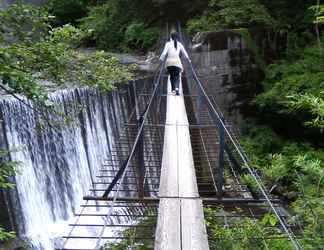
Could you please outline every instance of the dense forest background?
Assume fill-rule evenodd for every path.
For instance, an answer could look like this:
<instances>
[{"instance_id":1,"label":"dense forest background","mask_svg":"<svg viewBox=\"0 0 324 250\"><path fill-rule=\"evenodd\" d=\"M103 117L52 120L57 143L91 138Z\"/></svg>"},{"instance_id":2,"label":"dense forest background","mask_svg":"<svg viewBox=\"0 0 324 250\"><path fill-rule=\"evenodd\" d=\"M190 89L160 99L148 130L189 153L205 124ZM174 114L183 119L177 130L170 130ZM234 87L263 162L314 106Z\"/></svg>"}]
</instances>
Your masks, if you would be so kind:
<instances>
[{"instance_id":1,"label":"dense forest background","mask_svg":"<svg viewBox=\"0 0 324 250\"><path fill-rule=\"evenodd\" d=\"M246 115L246 121L242 128L244 136L241 141L251 160L253 165L266 181L268 190L286 200L303 224L304 232L302 241L305 249L323 249L323 240L324 228L322 224L324 213L323 204L324 186L323 182L324 170L324 138L323 134L324 124L324 71L323 36L321 30L324 6L318 1L290 1L286 0L276 1L248 0L244 1L232 0L210 0L206 9L199 15L187 22L187 30L192 35L199 31L209 31L225 29L231 29L242 30L242 28L253 29L260 28L267 31L274 44L284 41L284 46L274 58L263 58L270 63L265 68L265 79L260 83L261 90L250 104L253 111ZM273 249L291 249L283 241L277 244ZM251 188L256 190L256 185L247 175L245 180ZM251 249L251 244L246 248L239 243L238 249ZM222 235L231 235L236 233L229 230Z\"/></svg>"},{"instance_id":2,"label":"dense forest background","mask_svg":"<svg viewBox=\"0 0 324 250\"><path fill-rule=\"evenodd\" d=\"M296 215L303 222L304 232L303 239L306 249L323 249L324 221L324 148L324 55L322 25L324 21L324 4L319 0L310 1L302 0L195 0L191 1L125 0L49 0L43 7L27 5L20 1L6 9L0 10L0 76L2 88L8 88L13 94L17 93L22 94L50 109L52 104L48 101L48 90L39 82L44 79L52 81L55 86L61 86L68 82L96 86L106 91L114 89L114 83L132 78L133 69L119 65L116 59L107 52L114 51L141 53L156 49L161 28L167 20L181 20L191 38L198 32L228 29L240 30L259 29L265 30L270 37L274 47L279 43L284 44L273 58L263 58L269 64L264 68L265 78L260 84L261 90L250 104L252 112L246 115L246 122L242 125L243 137L241 141L251 159L252 164L265 179L269 190L288 202ZM6 161L7 152L1 152L0 188L11 188L5 178L10 176L18 163ZM95 46L98 52L84 54L77 50L82 46ZM0 241L14 236L0 229ZM245 180L253 190L255 184L248 177ZM26 33L26 23L33 27Z\"/></svg>"}]
</instances>

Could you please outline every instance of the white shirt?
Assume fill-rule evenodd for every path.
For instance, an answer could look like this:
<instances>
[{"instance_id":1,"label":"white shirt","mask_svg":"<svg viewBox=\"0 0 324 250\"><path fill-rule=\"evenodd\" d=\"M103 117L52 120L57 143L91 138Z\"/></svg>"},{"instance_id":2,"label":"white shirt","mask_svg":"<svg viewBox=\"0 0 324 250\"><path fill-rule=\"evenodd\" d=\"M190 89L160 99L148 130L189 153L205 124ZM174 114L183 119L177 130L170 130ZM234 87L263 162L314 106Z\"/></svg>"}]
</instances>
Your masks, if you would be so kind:
<instances>
[{"instance_id":1,"label":"white shirt","mask_svg":"<svg viewBox=\"0 0 324 250\"><path fill-rule=\"evenodd\" d=\"M183 69L183 67L180 58L180 53L182 52L188 60L190 60L188 54L185 49L183 45L179 42L177 42L177 50L174 46L174 41L172 40L166 43L163 51L160 57L160 60L163 61L167 55L166 66L166 67L171 66L176 66L182 69Z\"/></svg>"}]
</instances>

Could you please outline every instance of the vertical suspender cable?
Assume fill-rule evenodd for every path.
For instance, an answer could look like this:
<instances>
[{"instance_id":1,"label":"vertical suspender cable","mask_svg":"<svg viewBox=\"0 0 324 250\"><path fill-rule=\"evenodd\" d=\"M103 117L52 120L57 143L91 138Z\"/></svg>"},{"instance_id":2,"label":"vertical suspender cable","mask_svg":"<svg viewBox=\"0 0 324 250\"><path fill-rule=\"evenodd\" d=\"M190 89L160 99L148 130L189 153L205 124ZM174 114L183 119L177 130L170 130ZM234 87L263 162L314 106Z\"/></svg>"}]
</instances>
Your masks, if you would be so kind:
<instances>
[{"instance_id":1,"label":"vertical suspender cable","mask_svg":"<svg viewBox=\"0 0 324 250\"><path fill-rule=\"evenodd\" d=\"M218 122L223 129L238 153L243 162L245 167L246 167L253 178L263 196L264 196L271 209L277 218L281 226L289 238L291 242L296 250L302 250L303 248L299 243L296 238L293 232L288 228L283 220L280 216L275 207L271 201L268 195L260 177L256 175L252 168L249 164L248 160L245 154L241 149L241 147L232 136L224 122L221 115L219 113L215 108L207 94L202 84L199 79L193 66L191 62L189 62L190 70L196 83L198 87L202 93L205 99L207 104L212 112L216 115ZM178 31L180 35L181 43L183 40L180 23L178 21Z\"/></svg>"}]
</instances>

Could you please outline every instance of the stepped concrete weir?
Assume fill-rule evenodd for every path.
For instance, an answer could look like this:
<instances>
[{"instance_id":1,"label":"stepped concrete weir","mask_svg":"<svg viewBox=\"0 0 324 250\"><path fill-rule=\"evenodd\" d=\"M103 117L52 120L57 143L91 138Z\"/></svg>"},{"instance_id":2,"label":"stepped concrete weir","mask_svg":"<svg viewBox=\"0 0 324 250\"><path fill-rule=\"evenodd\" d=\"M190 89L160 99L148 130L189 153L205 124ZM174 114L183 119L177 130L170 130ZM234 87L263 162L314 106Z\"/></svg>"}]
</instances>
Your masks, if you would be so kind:
<instances>
[{"instance_id":1,"label":"stepped concrete weir","mask_svg":"<svg viewBox=\"0 0 324 250\"><path fill-rule=\"evenodd\" d=\"M233 94L231 82L246 74L246 63L251 59L241 45L241 37L231 36L223 41L227 43L219 49L209 46L209 51L191 54L193 63L184 64L186 76L180 86L180 97L171 93L170 84L164 73L164 64L160 65L155 75L133 81L111 93L102 93L95 89L87 88L60 91L51 95L51 100L58 105L58 111L75 118L70 125L56 128L38 129L42 117L28 106L10 98L0 99L0 149L11 150L10 158L24 163L21 173L14 178L15 188L6 192L0 206L9 204L8 210L19 237L30 239L32 250L102 250L113 249L200 250L226 249L220 244L227 244L232 250L244 239L257 243L260 249L272 249L269 243L279 237L288 239L287 249L302 250L294 231L297 225L281 203L269 194L261 178L252 166L239 142L239 132L235 128L236 123L228 119L231 112L223 113L227 106L231 106L241 96ZM254 227L251 234L242 234L242 220L249 220ZM278 221L276 226L260 224L265 215ZM220 234L223 229L235 230L230 240ZM53 113L45 118L61 121ZM255 184L252 190L246 180ZM24 145L21 151L14 150ZM260 225L265 229L260 231ZM198 66L196 71L193 65Z\"/></svg>"}]
</instances>

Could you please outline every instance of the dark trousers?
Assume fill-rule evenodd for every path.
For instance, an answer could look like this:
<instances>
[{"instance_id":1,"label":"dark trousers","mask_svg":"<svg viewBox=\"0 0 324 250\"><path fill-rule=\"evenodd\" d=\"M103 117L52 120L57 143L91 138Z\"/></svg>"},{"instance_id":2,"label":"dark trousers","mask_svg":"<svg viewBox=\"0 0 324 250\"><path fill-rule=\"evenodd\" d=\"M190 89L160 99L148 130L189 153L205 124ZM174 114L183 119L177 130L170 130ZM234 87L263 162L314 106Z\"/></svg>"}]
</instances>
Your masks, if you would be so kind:
<instances>
[{"instance_id":1,"label":"dark trousers","mask_svg":"<svg viewBox=\"0 0 324 250\"><path fill-rule=\"evenodd\" d=\"M172 90L176 90L174 89L179 88L180 78L180 76L181 68L180 68L176 66L168 66L167 69L170 75L170 79Z\"/></svg>"}]
</instances>

